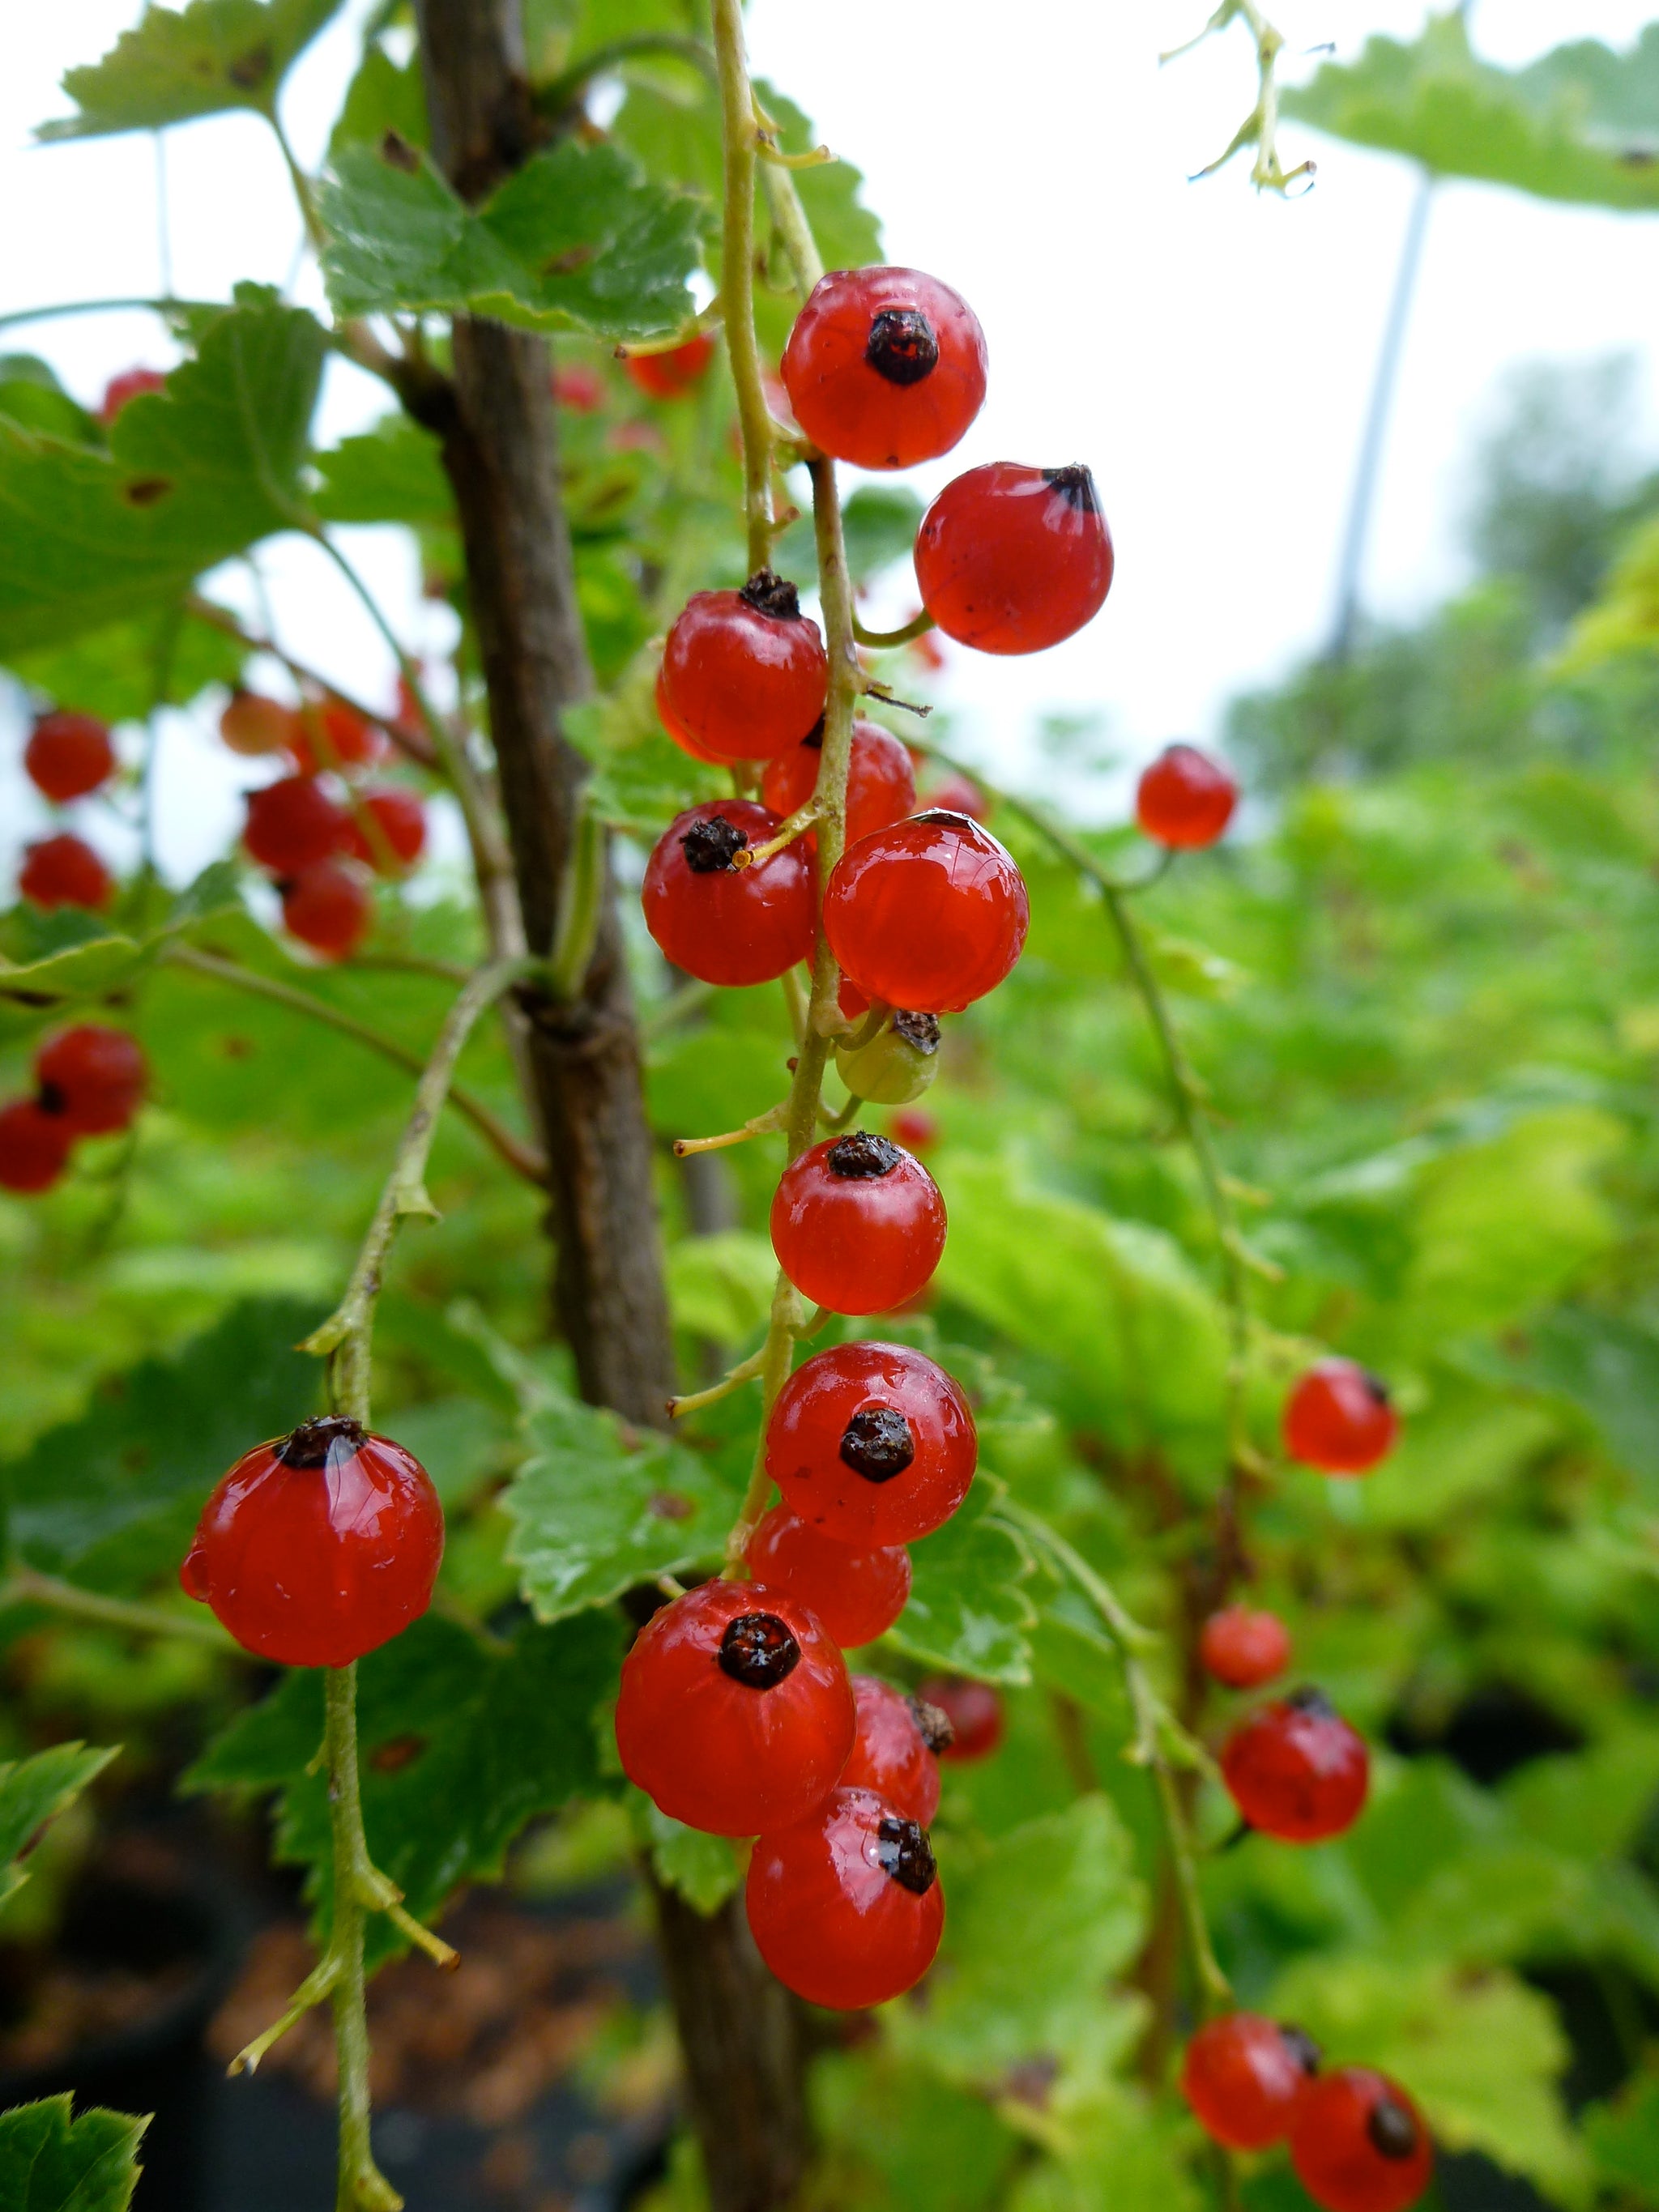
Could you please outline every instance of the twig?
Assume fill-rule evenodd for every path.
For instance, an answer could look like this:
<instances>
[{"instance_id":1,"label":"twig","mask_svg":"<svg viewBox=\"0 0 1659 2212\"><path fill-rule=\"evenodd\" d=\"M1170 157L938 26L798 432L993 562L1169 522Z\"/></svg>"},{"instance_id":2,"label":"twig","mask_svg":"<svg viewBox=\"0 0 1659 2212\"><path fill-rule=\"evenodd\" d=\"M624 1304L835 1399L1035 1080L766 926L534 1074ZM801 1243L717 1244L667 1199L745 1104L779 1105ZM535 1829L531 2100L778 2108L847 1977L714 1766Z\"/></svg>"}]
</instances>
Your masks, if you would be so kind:
<instances>
[{"instance_id":1,"label":"twig","mask_svg":"<svg viewBox=\"0 0 1659 2212\"><path fill-rule=\"evenodd\" d=\"M229 611L192 592L183 602L185 613L240 643L248 653L268 655L282 663L301 685L311 687L339 702L353 713L385 732L400 750L422 767L430 769L438 765L436 754L428 744L388 714L367 704L292 655L270 635L251 631Z\"/></svg>"},{"instance_id":2,"label":"twig","mask_svg":"<svg viewBox=\"0 0 1659 2212\"><path fill-rule=\"evenodd\" d=\"M36 1604L73 1619L141 1634L177 1638L199 1643L231 1656L240 1650L212 1619L98 1594L21 1565L15 1565L0 1583L0 1612L15 1605Z\"/></svg>"},{"instance_id":3,"label":"twig","mask_svg":"<svg viewBox=\"0 0 1659 2212\"><path fill-rule=\"evenodd\" d=\"M1258 190L1268 189L1284 194L1291 184L1302 177L1312 180L1316 164L1310 159L1286 171L1282 166L1277 149L1279 112L1277 61L1285 44L1283 34L1264 15L1255 0L1222 0L1208 22L1192 40L1160 57L1161 64L1176 59L1237 20L1243 20L1255 40L1258 70L1258 100L1221 155L1196 173L1199 178L1212 176L1246 145L1256 146L1250 179Z\"/></svg>"}]
</instances>

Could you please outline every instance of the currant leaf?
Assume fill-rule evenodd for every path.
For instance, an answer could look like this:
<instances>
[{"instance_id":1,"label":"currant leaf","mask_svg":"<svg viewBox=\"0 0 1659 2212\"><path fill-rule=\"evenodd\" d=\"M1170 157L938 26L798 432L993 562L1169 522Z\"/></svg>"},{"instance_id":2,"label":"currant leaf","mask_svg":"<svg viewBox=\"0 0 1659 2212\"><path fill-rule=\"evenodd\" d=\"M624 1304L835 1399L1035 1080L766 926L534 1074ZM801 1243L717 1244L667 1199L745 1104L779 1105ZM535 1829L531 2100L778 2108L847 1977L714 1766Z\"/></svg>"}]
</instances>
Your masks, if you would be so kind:
<instances>
[{"instance_id":1,"label":"currant leaf","mask_svg":"<svg viewBox=\"0 0 1659 2212\"><path fill-rule=\"evenodd\" d=\"M97 1775L118 1755L118 1748L88 1747L77 1741L58 1745L21 1761L0 1762L0 1905L30 1878L23 1860L41 1831L65 1810Z\"/></svg>"},{"instance_id":2,"label":"currant leaf","mask_svg":"<svg viewBox=\"0 0 1659 2212\"><path fill-rule=\"evenodd\" d=\"M236 108L270 112L287 69L342 6L337 0L191 0L181 11L152 5L100 62L67 71L63 84L79 112L39 126L36 137L46 143L155 128Z\"/></svg>"},{"instance_id":3,"label":"currant leaf","mask_svg":"<svg viewBox=\"0 0 1659 2212\"><path fill-rule=\"evenodd\" d=\"M990 1680L1021 1685L1031 1680L1030 1653L1025 1633L1037 1616L1024 1586L1033 1564L1020 1536L993 1516L999 1485L981 1474L960 1509L942 1528L912 1546L913 1585L905 1609L888 1635L894 1643L923 1663Z\"/></svg>"},{"instance_id":4,"label":"currant leaf","mask_svg":"<svg viewBox=\"0 0 1659 2212\"><path fill-rule=\"evenodd\" d=\"M0 2113L0 2202L11 2212L127 2212L140 2172L137 2154L149 2120L95 2107L72 2119L71 2097L66 2094Z\"/></svg>"},{"instance_id":5,"label":"currant leaf","mask_svg":"<svg viewBox=\"0 0 1659 2212\"><path fill-rule=\"evenodd\" d=\"M24 647L9 653L6 665L19 679L46 697L75 700L81 709L111 722L143 720L157 705L187 706L211 684L234 685L240 674L245 654L237 641L175 604L36 649Z\"/></svg>"}]
</instances>

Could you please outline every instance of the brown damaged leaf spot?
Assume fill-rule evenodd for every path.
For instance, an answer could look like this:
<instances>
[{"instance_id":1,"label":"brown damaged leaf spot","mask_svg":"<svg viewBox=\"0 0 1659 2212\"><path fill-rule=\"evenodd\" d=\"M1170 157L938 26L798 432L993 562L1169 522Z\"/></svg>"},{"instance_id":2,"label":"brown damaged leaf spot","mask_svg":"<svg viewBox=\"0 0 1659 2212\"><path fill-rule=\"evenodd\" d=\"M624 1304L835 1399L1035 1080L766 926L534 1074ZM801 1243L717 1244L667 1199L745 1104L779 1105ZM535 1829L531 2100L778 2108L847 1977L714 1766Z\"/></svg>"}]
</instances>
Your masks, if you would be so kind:
<instances>
[{"instance_id":1,"label":"brown damaged leaf spot","mask_svg":"<svg viewBox=\"0 0 1659 2212\"><path fill-rule=\"evenodd\" d=\"M540 273L545 276L558 276L574 274L591 263L595 257L596 248L590 245L577 245L542 264Z\"/></svg>"},{"instance_id":2,"label":"brown damaged leaf spot","mask_svg":"<svg viewBox=\"0 0 1659 2212\"><path fill-rule=\"evenodd\" d=\"M265 83L272 75L274 68L274 53L269 43L262 43L231 63L227 69L228 80L240 89L251 91Z\"/></svg>"},{"instance_id":3,"label":"brown damaged leaf spot","mask_svg":"<svg viewBox=\"0 0 1659 2212\"><path fill-rule=\"evenodd\" d=\"M681 1522L691 1518L696 1510L693 1502L671 1492L658 1492L649 1499L649 1510L654 1517L672 1522Z\"/></svg>"},{"instance_id":4,"label":"brown damaged leaf spot","mask_svg":"<svg viewBox=\"0 0 1659 2212\"><path fill-rule=\"evenodd\" d=\"M142 509L154 505L170 494L173 487L171 480L162 477L134 479L123 488L122 497L130 506Z\"/></svg>"},{"instance_id":5,"label":"brown damaged leaf spot","mask_svg":"<svg viewBox=\"0 0 1659 2212\"><path fill-rule=\"evenodd\" d=\"M410 1732L394 1737L379 1746L371 1753L368 1763L375 1772L384 1775L395 1774L414 1762L427 1748L427 1739L420 1734Z\"/></svg>"},{"instance_id":6,"label":"brown damaged leaf spot","mask_svg":"<svg viewBox=\"0 0 1659 2212\"><path fill-rule=\"evenodd\" d=\"M404 173L413 174L418 173L420 167L420 157L416 149L396 131L389 129L382 135L378 149L380 159Z\"/></svg>"}]
</instances>

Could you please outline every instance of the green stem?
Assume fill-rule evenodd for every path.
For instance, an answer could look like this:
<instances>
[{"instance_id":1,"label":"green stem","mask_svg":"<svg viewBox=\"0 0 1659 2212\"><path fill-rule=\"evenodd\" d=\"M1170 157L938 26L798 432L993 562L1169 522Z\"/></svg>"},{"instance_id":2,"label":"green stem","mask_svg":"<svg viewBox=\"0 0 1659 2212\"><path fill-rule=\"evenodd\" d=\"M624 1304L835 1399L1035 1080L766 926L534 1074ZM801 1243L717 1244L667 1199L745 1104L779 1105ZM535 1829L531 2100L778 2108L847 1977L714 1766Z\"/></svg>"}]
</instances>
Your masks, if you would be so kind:
<instances>
[{"instance_id":1,"label":"green stem","mask_svg":"<svg viewBox=\"0 0 1659 2212\"><path fill-rule=\"evenodd\" d=\"M606 884L607 839L605 823L591 806L584 805L578 819L571 858L562 889L554 939L549 957L550 987L554 999L566 1004L578 997L594 950L602 916Z\"/></svg>"},{"instance_id":2,"label":"green stem","mask_svg":"<svg viewBox=\"0 0 1659 2212\"><path fill-rule=\"evenodd\" d=\"M338 1031L418 1077L427 1063L414 1052L316 997L221 957L175 941L164 947L160 957L167 963L180 966L304 1014ZM539 1153L519 1139L489 1109L469 1093L451 1084L446 1094L446 1102L469 1120L508 1167L532 1182L543 1185L546 1178L546 1163Z\"/></svg>"},{"instance_id":3,"label":"green stem","mask_svg":"<svg viewBox=\"0 0 1659 2212\"><path fill-rule=\"evenodd\" d=\"M882 632L870 630L854 617L854 634L859 644L873 650L883 650L898 647L927 634L936 627L934 619L924 608L907 623L893 630Z\"/></svg>"},{"instance_id":4,"label":"green stem","mask_svg":"<svg viewBox=\"0 0 1659 2212\"><path fill-rule=\"evenodd\" d=\"M315 252L320 255L325 241L325 234L319 216L312 181L298 161L274 104L263 111L277 142L292 184L307 238Z\"/></svg>"},{"instance_id":5,"label":"green stem","mask_svg":"<svg viewBox=\"0 0 1659 2212\"><path fill-rule=\"evenodd\" d=\"M699 70L718 89L720 81L715 58L701 40L661 33L642 33L616 39L592 50L544 87L538 88L533 96L538 112L554 119L562 114L590 82L634 59L656 56L683 60Z\"/></svg>"},{"instance_id":6,"label":"green stem","mask_svg":"<svg viewBox=\"0 0 1659 2212\"><path fill-rule=\"evenodd\" d=\"M170 1637L197 1642L230 1656L240 1650L213 1620L88 1591L69 1583L20 1565L13 1567L0 1584L0 1612L21 1604L35 1604L78 1620L142 1634Z\"/></svg>"},{"instance_id":7,"label":"green stem","mask_svg":"<svg viewBox=\"0 0 1659 2212\"><path fill-rule=\"evenodd\" d=\"M359 1881L360 1869L369 1863L361 1810L355 1694L356 1664L326 1670L325 1751L329 1776L329 1802L334 1866L333 1916L327 1960L335 1968L330 1981L338 2070L338 2153L337 2212L399 2212L403 2200L379 2171L373 2157L364 1948L366 1907Z\"/></svg>"},{"instance_id":8,"label":"green stem","mask_svg":"<svg viewBox=\"0 0 1659 2212\"><path fill-rule=\"evenodd\" d=\"M108 298L40 306L0 314L0 329L30 322L104 312L147 310L165 316L180 312L217 313L227 311L228 302L191 301L170 297L133 296Z\"/></svg>"},{"instance_id":9,"label":"green stem","mask_svg":"<svg viewBox=\"0 0 1659 2212\"><path fill-rule=\"evenodd\" d=\"M757 160L753 101L744 54L741 0L714 0L713 15L718 81L721 101L724 179L721 295L729 358L738 402L742 437L749 570L752 574L769 566L774 528L770 489L773 427L765 397L753 309L754 206Z\"/></svg>"}]
</instances>

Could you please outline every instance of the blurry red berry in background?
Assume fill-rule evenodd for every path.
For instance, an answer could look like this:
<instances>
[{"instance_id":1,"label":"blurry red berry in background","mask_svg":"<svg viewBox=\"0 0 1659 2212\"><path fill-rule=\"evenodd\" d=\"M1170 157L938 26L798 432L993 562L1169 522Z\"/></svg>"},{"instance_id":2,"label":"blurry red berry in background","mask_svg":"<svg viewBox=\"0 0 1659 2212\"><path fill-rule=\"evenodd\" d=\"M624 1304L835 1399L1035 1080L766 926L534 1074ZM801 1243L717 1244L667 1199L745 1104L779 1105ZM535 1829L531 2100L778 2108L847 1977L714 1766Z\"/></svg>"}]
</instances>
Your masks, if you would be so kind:
<instances>
[{"instance_id":1,"label":"blurry red berry in background","mask_svg":"<svg viewBox=\"0 0 1659 2212\"><path fill-rule=\"evenodd\" d=\"M51 1112L35 1098L21 1098L0 1107L0 1188L19 1194L36 1194L58 1182L68 1163L74 1133L60 1115Z\"/></svg>"},{"instance_id":2,"label":"blurry red berry in background","mask_svg":"<svg viewBox=\"0 0 1659 2212\"><path fill-rule=\"evenodd\" d=\"M578 362L556 368L551 380L551 390L556 404L570 411L585 414L597 411L603 404L605 392L604 379L597 368L586 362Z\"/></svg>"},{"instance_id":3,"label":"blurry red berry in background","mask_svg":"<svg viewBox=\"0 0 1659 2212\"><path fill-rule=\"evenodd\" d=\"M700 383L714 356L716 343L712 337L700 332L681 345L664 352L626 356L623 364L625 373L636 388L654 399L664 400L682 397Z\"/></svg>"},{"instance_id":4,"label":"blurry red berry in background","mask_svg":"<svg viewBox=\"0 0 1659 2212\"><path fill-rule=\"evenodd\" d=\"M251 757L297 750L300 736L298 720L295 709L272 698L250 690L235 690L221 715L219 727L222 739L233 752Z\"/></svg>"},{"instance_id":5,"label":"blurry red berry in background","mask_svg":"<svg viewBox=\"0 0 1659 2212\"><path fill-rule=\"evenodd\" d=\"M1271 1612L1233 1605L1212 1615L1203 1623L1198 1651L1202 1664L1215 1680L1233 1689L1257 1686L1285 1671L1291 1655L1291 1639L1282 1621Z\"/></svg>"},{"instance_id":6,"label":"blurry red berry in background","mask_svg":"<svg viewBox=\"0 0 1659 2212\"><path fill-rule=\"evenodd\" d=\"M1169 747L1144 770L1138 785L1136 810L1139 824L1146 836L1176 849L1196 849L1209 846L1220 837L1233 816L1238 795L1237 782L1225 769L1195 747L1179 743Z\"/></svg>"},{"instance_id":7,"label":"blurry red berry in background","mask_svg":"<svg viewBox=\"0 0 1659 2212\"><path fill-rule=\"evenodd\" d=\"M1002 1698L994 1686L966 1678L937 1677L923 1682L917 1693L921 1701L943 1711L951 1725L954 1740L938 1754L942 1759L955 1763L970 1763L993 1754L1004 1739L1006 1719Z\"/></svg>"},{"instance_id":8,"label":"blurry red berry in background","mask_svg":"<svg viewBox=\"0 0 1659 2212\"><path fill-rule=\"evenodd\" d=\"M396 875L408 869L418 860L425 846L427 830L424 807L417 793L399 785L356 793L348 818L343 850L382 875Z\"/></svg>"},{"instance_id":9,"label":"blurry red berry in background","mask_svg":"<svg viewBox=\"0 0 1659 2212\"><path fill-rule=\"evenodd\" d=\"M930 631L908 641L905 649L923 669L933 673L941 672L948 665L949 656L938 635Z\"/></svg>"},{"instance_id":10,"label":"blurry red berry in background","mask_svg":"<svg viewBox=\"0 0 1659 2212\"><path fill-rule=\"evenodd\" d=\"M897 738L871 721L854 721L846 793L846 844L899 821L915 810L915 784L909 752ZM763 774L762 793L764 803L782 818L793 814L812 797L822 756L823 736L820 729L768 763ZM807 832L808 849L816 849L816 837Z\"/></svg>"},{"instance_id":11,"label":"blurry red berry in background","mask_svg":"<svg viewBox=\"0 0 1659 2212\"><path fill-rule=\"evenodd\" d=\"M57 708L38 718L24 750L24 769L32 781L49 800L59 805L94 792L114 772L117 763L107 726L94 715Z\"/></svg>"},{"instance_id":12,"label":"blurry red berry in background","mask_svg":"<svg viewBox=\"0 0 1659 2212\"><path fill-rule=\"evenodd\" d=\"M87 1023L60 1030L44 1042L35 1054L34 1069L43 1103L76 1136L110 1133L127 1127L144 1096L149 1079L148 1060L140 1043L128 1033L103 1024Z\"/></svg>"},{"instance_id":13,"label":"blurry red berry in background","mask_svg":"<svg viewBox=\"0 0 1659 2212\"><path fill-rule=\"evenodd\" d=\"M921 1154L933 1148L939 1140L940 1131L937 1118L922 1109L905 1108L892 1113L889 1121L889 1130L893 1139L912 1153Z\"/></svg>"},{"instance_id":14,"label":"blurry red berry in background","mask_svg":"<svg viewBox=\"0 0 1659 2212\"><path fill-rule=\"evenodd\" d=\"M1258 2014L1236 2011L1209 2021L1193 2036L1186 2050L1181 2079L1182 2092L1207 2134L1233 2149L1258 2151L1285 2137L1318 2064L1318 2048L1298 2032Z\"/></svg>"},{"instance_id":15,"label":"blurry red berry in background","mask_svg":"<svg viewBox=\"0 0 1659 2212\"><path fill-rule=\"evenodd\" d=\"M926 802L928 808L960 813L982 823L989 819L992 808L977 785L965 776L951 772L928 791Z\"/></svg>"},{"instance_id":16,"label":"blurry red berry in background","mask_svg":"<svg viewBox=\"0 0 1659 2212\"><path fill-rule=\"evenodd\" d=\"M915 547L915 573L923 603L945 635L977 650L1016 655L1045 649L1075 634L1099 611L1109 589L1115 564L1112 542L1090 471L1082 465L1048 470L994 462L955 479L938 495L924 517Z\"/></svg>"},{"instance_id":17,"label":"blurry red berry in background","mask_svg":"<svg viewBox=\"0 0 1659 2212\"><path fill-rule=\"evenodd\" d=\"M1352 1475L1368 1473L1390 1451L1397 1437L1400 1425L1385 1382L1352 1360L1335 1358L1317 1363L1299 1379L1285 1405L1283 1423L1284 1443L1291 1458L1331 1474Z\"/></svg>"},{"instance_id":18,"label":"blurry red berry in background","mask_svg":"<svg viewBox=\"0 0 1659 2212\"><path fill-rule=\"evenodd\" d=\"M1223 1780L1237 1808L1252 1827L1282 1841L1305 1844L1324 1840L1346 1832L1364 1809L1368 1790L1369 1756L1365 1742L1316 1689L1301 1689L1255 1711L1235 1730L1222 1750Z\"/></svg>"},{"instance_id":19,"label":"blurry red berry in background","mask_svg":"<svg viewBox=\"0 0 1659 2212\"><path fill-rule=\"evenodd\" d=\"M167 378L162 372L143 367L135 367L114 375L107 383L98 413L99 422L107 430L127 403L142 395L163 390Z\"/></svg>"},{"instance_id":20,"label":"blurry red berry in background","mask_svg":"<svg viewBox=\"0 0 1659 2212\"><path fill-rule=\"evenodd\" d=\"M310 775L295 775L246 794L246 818L243 841L250 857L281 878L290 878L343 849L349 830L349 817Z\"/></svg>"},{"instance_id":21,"label":"blurry red berry in background","mask_svg":"<svg viewBox=\"0 0 1659 2212\"><path fill-rule=\"evenodd\" d=\"M98 854L83 840L65 833L27 846L18 882L21 895L45 909L72 905L96 911L106 908L114 896L115 881Z\"/></svg>"},{"instance_id":22,"label":"blurry red berry in background","mask_svg":"<svg viewBox=\"0 0 1659 2212\"><path fill-rule=\"evenodd\" d=\"M340 701L331 699L300 708L291 746L297 763L303 773L314 774L320 769L346 769L371 765L383 757L389 744L381 730L358 710Z\"/></svg>"},{"instance_id":23,"label":"blurry red berry in background","mask_svg":"<svg viewBox=\"0 0 1659 2212\"><path fill-rule=\"evenodd\" d=\"M1386 2075L1366 2068L1350 2067L1334 2070L1310 2085L1298 2106L1291 2136L1291 2155L1297 2177L1322 2212L1405 2212L1426 2190L1433 2171L1434 2150L1427 2124L1406 2091Z\"/></svg>"},{"instance_id":24,"label":"blurry red berry in background","mask_svg":"<svg viewBox=\"0 0 1659 2212\"><path fill-rule=\"evenodd\" d=\"M374 919L373 896L356 872L336 859L319 860L282 885L283 924L291 934L330 961L345 959L368 934Z\"/></svg>"}]
</instances>

